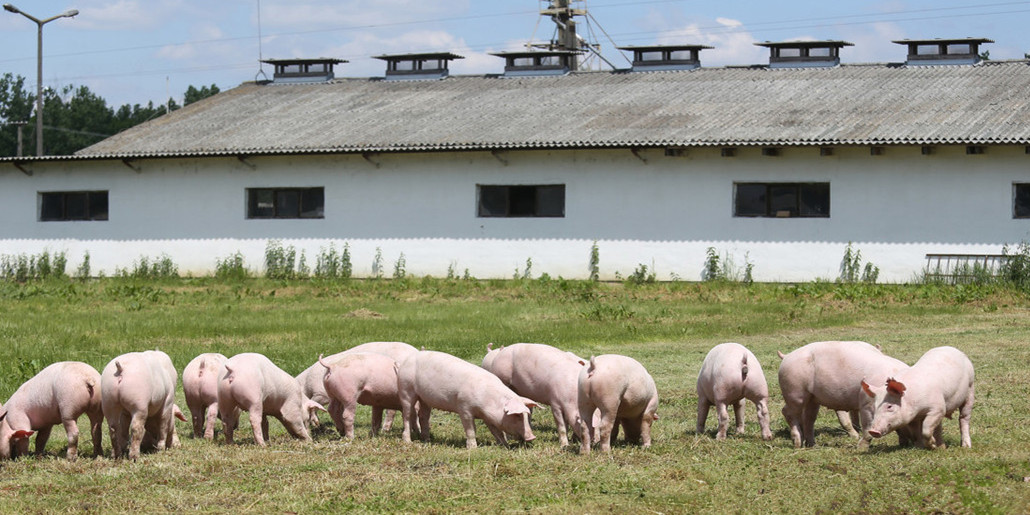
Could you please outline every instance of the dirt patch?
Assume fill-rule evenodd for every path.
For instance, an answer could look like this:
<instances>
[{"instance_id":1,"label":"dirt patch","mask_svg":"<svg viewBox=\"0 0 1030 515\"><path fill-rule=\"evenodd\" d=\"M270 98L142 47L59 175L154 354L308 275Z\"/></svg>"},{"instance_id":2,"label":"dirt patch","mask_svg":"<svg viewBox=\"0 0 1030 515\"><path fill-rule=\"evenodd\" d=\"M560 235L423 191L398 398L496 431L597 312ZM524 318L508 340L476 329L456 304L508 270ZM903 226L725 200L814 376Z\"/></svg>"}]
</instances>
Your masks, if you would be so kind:
<instances>
[{"instance_id":1,"label":"dirt patch","mask_svg":"<svg viewBox=\"0 0 1030 515\"><path fill-rule=\"evenodd\" d=\"M381 313L376 312L365 308L361 308L342 315L346 318L371 319L383 319L388 318Z\"/></svg>"}]
</instances>

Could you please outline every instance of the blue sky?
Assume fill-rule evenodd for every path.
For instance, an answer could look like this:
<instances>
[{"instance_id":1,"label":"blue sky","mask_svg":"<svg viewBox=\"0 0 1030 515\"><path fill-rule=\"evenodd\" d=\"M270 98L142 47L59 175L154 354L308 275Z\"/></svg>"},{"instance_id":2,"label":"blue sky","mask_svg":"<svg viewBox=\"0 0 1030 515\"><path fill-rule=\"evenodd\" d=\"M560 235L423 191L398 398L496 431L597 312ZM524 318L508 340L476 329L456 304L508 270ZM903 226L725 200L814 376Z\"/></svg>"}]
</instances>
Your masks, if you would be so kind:
<instances>
[{"instance_id":1,"label":"blue sky","mask_svg":"<svg viewBox=\"0 0 1030 515\"><path fill-rule=\"evenodd\" d=\"M188 86L216 85L224 90L255 79L259 71L259 52L264 58L333 57L351 61L337 68L337 76L382 76L386 64L369 56L393 53L448 51L467 57L451 65L452 75L502 72L503 61L486 52L519 49L528 41L550 40L554 25L537 14L547 3L535 0L446 0L4 0L41 19L77 8L78 17L53 21L44 27L44 86L84 85L116 107L128 103L163 102L169 95L179 100ZM716 47L700 54L704 66L760 64L766 62L768 50L754 46L753 42L807 39L842 39L857 45L843 49L842 62L903 62L906 50L890 40L909 38L985 37L997 41L984 47L994 59L1022 58L1030 49L1030 1L808 0L785 2L738 0L707 2L676 0L591 0L574 4L589 9L591 34L581 20L580 33L600 43L607 59L621 68L629 65L610 40L619 46L658 43L704 44ZM0 72L25 76L32 89L36 81L36 25L19 15L0 10Z\"/></svg>"}]
</instances>

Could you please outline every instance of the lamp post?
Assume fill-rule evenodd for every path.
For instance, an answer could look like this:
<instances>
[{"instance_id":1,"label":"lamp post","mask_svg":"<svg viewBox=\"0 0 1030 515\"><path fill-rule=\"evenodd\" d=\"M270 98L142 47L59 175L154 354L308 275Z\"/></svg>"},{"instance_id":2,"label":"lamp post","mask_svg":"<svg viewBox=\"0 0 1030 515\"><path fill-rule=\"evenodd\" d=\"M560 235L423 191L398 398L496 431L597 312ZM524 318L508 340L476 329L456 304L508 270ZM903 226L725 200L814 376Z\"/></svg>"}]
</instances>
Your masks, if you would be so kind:
<instances>
[{"instance_id":1,"label":"lamp post","mask_svg":"<svg viewBox=\"0 0 1030 515\"><path fill-rule=\"evenodd\" d=\"M42 85L42 56L43 26L47 23L63 17L73 17L80 13L74 9L42 20L22 11L11 4L4 4L3 7L6 11L22 15L36 23L38 27L37 44L37 87L36 110L36 156L43 156L43 108Z\"/></svg>"}]
</instances>

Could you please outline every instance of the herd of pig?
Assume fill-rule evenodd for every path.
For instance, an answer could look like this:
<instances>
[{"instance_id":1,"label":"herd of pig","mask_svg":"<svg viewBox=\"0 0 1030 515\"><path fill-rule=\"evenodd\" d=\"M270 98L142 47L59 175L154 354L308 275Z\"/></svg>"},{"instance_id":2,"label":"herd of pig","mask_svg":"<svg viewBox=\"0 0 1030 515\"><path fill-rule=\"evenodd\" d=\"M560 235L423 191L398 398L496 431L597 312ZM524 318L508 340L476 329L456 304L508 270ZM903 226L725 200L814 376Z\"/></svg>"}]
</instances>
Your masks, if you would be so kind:
<instances>
[{"instance_id":1,"label":"herd of pig","mask_svg":"<svg viewBox=\"0 0 1030 515\"><path fill-rule=\"evenodd\" d=\"M438 409L458 414L470 449L477 446L474 421L482 420L500 445L506 445L508 434L527 442L535 439L530 426L531 408L549 405L562 447L569 444L569 429L580 440L580 453L589 453L593 442L607 452L621 429L627 441L651 446L651 425L657 419L658 395L654 380L640 363L629 357L611 354L584 359L548 345L521 343L495 349L490 344L480 367L443 352L419 350L403 342L370 342L323 358L294 378L260 353L243 353L229 358L213 352L195 357L182 372L183 389L195 436L214 439L216 419L221 419L226 443L232 444L241 411L247 411L256 444L266 446L269 416L278 419L293 437L310 441L309 425L318 423L318 411L328 411L341 436L353 439L356 405L372 407L371 435L390 428L395 411L402 412L402 441L410 443L412 430L428 441L431 410ZM943 447L942 420L958 410L962 446L970 448L969 422L974 396L972 362L953 346L930 349L911 367L864 342L814 342L781 357L779 380L785 405L782 411L795 446L813 446L815 417L821 405L836 411L841 424L865 446L873 438L896 432L900 442L932 448ZM22 385L0 409L0 459L28 453L29 437L36 433L36 453L44 450L53 425L62 424L68 437L67 459L77 458L78 417L87 414L95 454L102 455L102 422L107 419L114 458L138 458L141 448L167 449L178 445L174 419L187 420L175 402L178 375L168 354L157 350L126 353L111 360L100 374L85 362L54 362ZM697 433L703 433L709 409L714 405L718 415L717 439L725 439L729 423L728 406L734 406L737 433L744 431L744 400L756 403L762 439L771 440L768 385L757 357L741 344L727 343L714 346L704 360L697 378Z\"/></svg>"}]
</instances>

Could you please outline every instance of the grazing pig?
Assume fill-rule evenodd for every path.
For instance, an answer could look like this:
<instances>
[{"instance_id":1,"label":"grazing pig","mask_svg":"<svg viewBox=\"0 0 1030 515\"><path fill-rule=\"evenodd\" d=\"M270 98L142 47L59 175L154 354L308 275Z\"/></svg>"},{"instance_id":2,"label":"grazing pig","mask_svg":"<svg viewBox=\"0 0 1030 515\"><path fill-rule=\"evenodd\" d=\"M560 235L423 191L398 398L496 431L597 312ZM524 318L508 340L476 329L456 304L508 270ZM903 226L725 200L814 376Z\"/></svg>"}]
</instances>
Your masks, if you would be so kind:
<instances>
[{"instance_id":1,"label":"grazing pig","mask_svg":"<svg viewBox=\"0 0 1030 515\"><path fill-rule=\"evenodd\" d=\"M474 421L479 418L487 425L499 445L507 445L506 433L514 435L525 441L531 441L535 439L529 424L530 407L537 406L532 400L521 397L503 384L499 378L480 367L448 354L434 351L420 351L409 356L397 365L398 387L403 418L403 442L411 442L411 428L418 424L423 442L429 440L429 420L432 408L458 413L466 435L466 446L471 449L477 447ZM416 402L419 406L416 421Z\"/></svg>"},{"instance_id":2,"label":"grazing pig","mask_svg":"<svg viewBox=\"0 0 1030 515\"><path fill-rule=\"evenodd\" d=\"M883 386L872 386L864 381L860 383L862 390L872 402L874 411L868 433L876 439L900 428L908 428L916 441L930 449L947 447L942 438L942 422L944 417L949 417L958 409L961 447L971 447L969 428L974 399L974 366L966 355L955 347L945 346L929 350L910 368L898 372L886 380Z\"/></svg>"},{"instance_id":3,"label":"grazing pig","mask_svg":"<svg viewBox=\"0 0 1030 515\"><path fill-rule=\"evenodd\" d=\"M483 368L495 374L507 386L520 395L550 407L558 432L561 447L569 444L567 428L571 427L574 433L578 433L579 427L576 422L579 415L578 398L578 376L585 363L573 354L548 345L525 343L517 343L494 351L488 344L488 352L483 362Z\"/></svg>"},{"instance_id":4,"label":"grazing pig","mask_svg":"<svg viewBox=\"0 0 1030 515\"><path fill-rule=\"evenodd\" d=\"M871 415L867 408L863 409L861 383L864 378L881 385L887 378L908 367L905 363L885 355L877 348L865 342L853 341L827 341L811 343L782 356L778 377L785 403L782 413L789 427L795 447L814 446L814 426L820 405L837 411L840 422L850 428L851 424L843 412L859 411L859 421L862 429L860 445L867 445L870 438L867 431ZM899 437L906 438L908 433L899 433Z\"/></svg>"},{"instance_id":5,"label":"grazing pig","mask_svg":"<svg viewBox=\"0 0 1030 515\"><path fill-rule=\"evenodd\" d=\"M703 361L696 385L698 400L697 423L697 434L703 434L710 407L715 405L718 416L718 425L717 440L725 440L729 422L727 404L734 407L737 433L744 433L744 401L749 400L756 404L762 439L769 441L772 437L769 421L768 401L769 397L767 383L760 363L751 351L738 343L723 343L712 348Z\"/></svg>"},{"instance_id":6,"label":"grazing pig","mask_svg":"<svg viewBox=\"0 0 1030 515\"><path fill-rule=\"evenodd\" d=\"M220 353L205 353L194 358L185 368L183 374L183 390L187 406L191 413L194 437L212 440L214 436L215 419L218 415L217 398L217 389L218 375L223 362L228 359Z\"/></svg>"},{"instance_id":7,"label":"grazing pig","mask_svg":"<svg viewBox=\"0 0 1030 515\"><path fill-rule=\"evenodd\" d=\"M307 422L315 410L327 411L320 404L313 401L303 394L299 382L263 355L255 353L242 353L225 360L219 373L217 395L219 412L223 422L226 444L232 444L241 409L248 412L256 443L260 446L265 446L268 433L268 415L277 418L294 438L310 441Z\"/></svg>"},{"instance_id":8,"label":"grazing pig","mask_svg":"<svg viewBox=\"0 0 1030 515\"><path fill-rule=\"evenodd\" d=\"M651 444L651 425L657 419L658 395L654 380L642 365L634 359L625 356L609 354L591 357L589 366L581 369L578 379L578 395L581 453L589 453L592 439L599 441L602 451L609 452L611 441L617 437L619 423L623 427L628 442L642 441L643 448L649 448ZM599 432L594 434L595 421L583 414L593 414L595 409L600 411Z\"/></svg>"},{"instance_id":9,"label":"grazing pig","mask_svg":"<svg viewBox=\"0 0 1030 515\"><path fill-rule=\"evenodd\" d=\"M74 461L77 457L79 432L76 420L84 413L89 417L94 456L102 455L102 431L103 413L101 407L101 376L92 366L81 362L58 362L48 366L20 386L0 412L0 458L8 459L28 452L28 438L36 431L36 453L42 455L54 424L62 424L68 437L67 458Z\"/></svg>"},{"instance_id":10,"label":"grazing pig","mask_svg":"<svg viewBox=\"0 0 1030 515\"><path fill-rule=\"evenodd\" d=\"M329 356L323 360L327 363L332 363L341 356L355 352L368 352L388 356L395 361L400 361L418 350L414 347L404 342L368 342ZM320 404L325 405L331 401L326 392L323 382L325 367L317 361L296 377L302 388L302 392L312 400ZM384 414L384 419L381 430L389 431L392 426L394 415L394 410L387 410ZM310 421L313 426L318 426L317 412L313 412Z\"/></svg>"},{"instance_id":11,"label":"grazing pig","mask_svg":"<svg viewBox=\"0 0 1030 515\"><path fill-rule=\"evenodd\" d=\"M399 396L396 363L393 359L386 355L363 352L345 353L331 363L324 361L321 355L318 362L325 368L324 379L324 388L329 399L328 410L340 435L348 439L354 439L354 418L357 404L372 406L371 436L376 436L382 422L384 408L395 410L401 409Z\"/></svg>"},{"instance_id":12,"label":"grazing pig","mask_svg":"<svg viewBox=\"0 0 1030 515\"><path fill-rule=\"evenodd\" d=\"M174 425L175 393L177 382L177 373L171 360L164 352L156 350L123 354L110 361L104 369L101 380L102 409L109 426L114 458L118 459L124 456L127 448L129 459L137 460L145 433L150 432L156 439L155 447L159 450L175 446L177 439Z\"/></svg>"}]
</instances>

